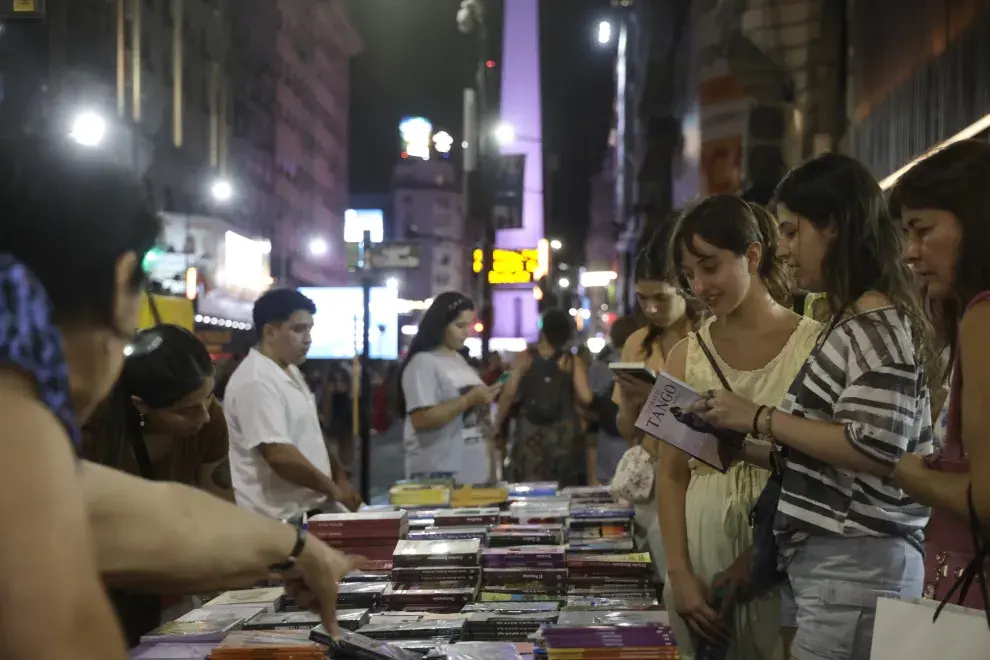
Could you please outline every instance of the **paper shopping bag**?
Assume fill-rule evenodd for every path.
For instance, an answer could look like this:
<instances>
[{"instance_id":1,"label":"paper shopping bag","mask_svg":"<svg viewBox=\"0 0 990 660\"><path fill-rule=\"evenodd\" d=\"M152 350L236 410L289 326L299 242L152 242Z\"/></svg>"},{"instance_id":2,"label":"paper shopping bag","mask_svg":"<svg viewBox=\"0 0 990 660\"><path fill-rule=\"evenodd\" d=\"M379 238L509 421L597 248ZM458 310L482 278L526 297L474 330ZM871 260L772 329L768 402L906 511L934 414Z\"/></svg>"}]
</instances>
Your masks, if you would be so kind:
<instances>
[{"instance_id":1,"label":"paper shopping bag","mask_svg":"<svg viewBox=\"0 0 990 660\"><path fill-rule=\"evenodd\" d=\"M954 660L987 660L990 656L990 629L984 612L949 604L944 607L936 621L932 620L939 602L931 600L906 601L884 598L879 598L872 641L871 660L930 660L934 658L950 657ZM952 653L946 657L946 651L950 647Z\"/></svg>"}]
</instances>

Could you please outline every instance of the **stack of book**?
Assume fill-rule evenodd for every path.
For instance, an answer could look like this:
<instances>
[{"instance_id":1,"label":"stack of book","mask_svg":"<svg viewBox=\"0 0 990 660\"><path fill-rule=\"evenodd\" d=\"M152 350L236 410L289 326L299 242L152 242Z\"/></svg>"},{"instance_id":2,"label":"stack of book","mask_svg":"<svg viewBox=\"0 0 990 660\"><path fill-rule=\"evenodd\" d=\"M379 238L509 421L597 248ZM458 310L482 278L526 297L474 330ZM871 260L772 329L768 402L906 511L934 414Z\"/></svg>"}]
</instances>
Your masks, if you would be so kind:
<instances>
[{"instance_id":1,"label":"stack of book","mask_svg":"<svg viewBox=\"0 0 990 660\"><path fill-rule=\"evenodd\" d=\"M391 557L386 560L369 560L362 570L352 572L346 575L342 578L342 582L388 582L391 578L393 563ZM290 609L285 605L283 605L283 610Z\"/></svg>"},{"instance_id":2,"label":"stack of book","mask_svg":"<svg viewBox=\"0 0 990 660\"><path fill-rule=\"evenodd\" d=\"M230 634L216 647L208 657L213 660L326 660L326 651L324 646L309 639L310 634L309 630L270 630L266 631L238 631Z\"/></svg>"},{"instance_id":3,"label":"stack of book","mask_svg":"<svg viewBox=\"0 0 990 660\"><path fill-rule=\"evenodd\" d=\"M633 530L633 520L634 512L632 508L610 503L572 503L568 523L569 553L606 553L610 554L627 553L634 551Z\"/></svg>"},{"instance_id":4,"label":"stack of book","mask_svg":"<svg viewBox=\"0 0 990 660\"><path fill-rule=\"evenodd\" d=\"M524 546L489 548L482 553L483 575L483 585L480 595L481 602L504 601L559 601L564 599L566 594L566 577L565 548L561 545L532 545Z\"/></svg>"},{"instance_id":5,"label":"stack of book","mask_svg":"<svg viewBox=\"0 0 990 660\"><path fill-rule=\"evenodd\" d=\"M381 561L390 559L398 541L405 538L409 530L407 514L403 511L383 511L381 512L367 512L320 514L309 518L307 522L309 532L333 547L345 553L362 555L368 559Z\"/></svg>"},{"instance_id":6,"label":"stack of book","mask_svg":"<svg viewBox=\"0 0 990 660\"><path fill-rule=\"evenodd\" d=\"M554 524L502 524L491 528L487 537L487 545L492 548L534 545L564 545L566 540L563 526Z\"/></svg>"},{"instance_id":7,"label":"stack of book","mask_svg":"<svg viewBox=\"0 0 990 660\"><path fill-rule=\"evenodd\" d=\"M454 486L453 479L445 476L435 478L427 478L399 481L389 490L389 503L393 506L406 509L449 507Z\"/></svg>"},{"instance_id":8,"label":"stack of book","mask_svg":"<svg viewBox=\"0 0 990 660\"><path fill-rule=\"evenodd\" d=\"M571 498L572 504L579 505L599 503L604 504L614 503L614 499L606 486L581 486L579 487L568 487L561 490L560 495L566 496Z\"/></svg>"},{"instance_id":9,"label":"stack of book","mask_svg":"<svg viewBox=\"0 0 990 660\"><path fill-rule=\"evenodd\" d=\"M508 489L503 486L484 487L468 486L458 486L451 493L450 507L457 508L498 507L504 504L508 497Z\"/></svg>"},{"instance_id":10,"label":"stack of book","mask_svg":"<svg viewBox=\"0 0 990 660\"><path fill-rule=\"evenodd\" d=\"M328 657L344 660L419 660L423 659L423 654L403 649L397 645L374 639L355 632L343 631L337 640L331 639L324 629L314 629L311 633L311 639L325 646L331 647L332 653Z\"/></svg>"},{"instance_id":11,"label":"stack of book","mask_svg":"<svg viewBox=\"0 0 990 660\"><path fill-rule=\"evenodd\" d=\"M519 501L511 503L507 509L501 513L500 520L502 524L556 524L565 525L570 514L570 501L566 498L553 497Z\"/></svg>"},{"instance_id":12,"label":"stack of book","mask_svg":"<svg viewBox=\"0 0 990 660\"><path fill-rule=\"evenodd\" d=\"M532 660L534 656L534 644L527 642L494 642L469 641L455 643L443 649L438 649L426 655L426 660Z\"/></svg>"},{"instance_id":13,"label":"stack of book","mask_svg":"<svg viewBox=\"0 0 990 660\"><path fill-rule=\"evenodd\" d=\"M252 612L249 616L256 614L259 609L268 612L281 611L285 597L284 589L280 587L264 587L249 589L227 591L206 603L202 609L222 608L227 609L241 609Z\"/></svg>"},{"instance_id":14,"label":"stack of book","mask_svg":"<svg viewBox=\"0 0 990 660\"><path fill-rule=\"evenodd\" d=\"M339 608L352 609L366 609L373 610L382 605L385 594L389 586L390 582L342 582L339 586L337 603Z\"/></svg>"},{"instance_id":15,"label":"stack of book","mask_svg":"<svg viewBox=\"0 0 990 660\"><path fill-rule=\"evenodd\" d=\"M633 554L570 554L567 559L569 573L568 604L571 598L600 597L610 598L655 599L657 595L657 586L654 581L653 565L649 553L637 553Z\"/></svg>"},{"instance_id":16,"label":"stack of book","mask_svg":"<svg viewBox=\"0 0 990 660\"><path fill-rule=\"evenodd\" d=\"M633 624L627 625L576 627L555 626L546 628L541 632L547 660L573 660L579 658L585 660L607 659L612 660L676 660L679 656L672 632L668 627L654 624Z\"/></svg>"},{"instance_id":17,"label":"stack of book","mask_svg":"<svg viewBox=\"0 0 990 660\"><path fill-rule=\"evenodd\" d=\"M529 498L550 497L556 496L559 491L559 484L556 482L521 482L519 483L510 483L505 486L508 492L508 500L510 503L521 499Z\"/></svg>"},{"instance_id":18,"label":"stack of book","mask_svg":"<svg viewBox=\"0 0 990 660\"><path fill-rule=\"evenodd\" d=\"M385 608L396 611L407 610L441 612L458 612L476 597L481 543L477 538L453 541L400 541L395 549L394 558L393 581L383 595Z\"/></svg>"},{"instance_id":19,"label":"stack of book","mask_svg":"<svg viewBox=\"0 0 990 660\"><path fill-rule=\"evenodd\" d=\"M433 526L411 530L408 535L408 540L431 541L447 541L475 539L483 543L487 541L489 526L485 525L467 525L463 526Z\"/></svg>"},{"instance_id":20,"label":"stack of book","mask_svg":"<svg viewBox=\"0 0 990 660\"><path fill-rule=\"evenodd\" d=\"M432 649L456 642L463 636L465 620L461 619L423 619L416 621L394 621L364 626L356 632L360 635L387 643L393 646L424 655Z\"/></svg>"},{"instance_id":21,"label":"stack of book","mask_svg":"<svg viewBox=\"0 0 990 660\"><path fill-rule=\"evenodd\" d=\"M558 612L500 613L490 612L470 614L465 625L465 639L473 641L488 641L511 642L524 641L543 627L557 622Z\"/></svg>"},{"instance_id":22,"label":"stack of book","mask_svg":"<svg viewBox=\"0 0 990 660\"><path fill-rule=\"evenodd\" d=\"M484 508L466 508L434 511L432 519L434 527L492 526L499 523L500 510L496 507L486 507Z\"/></svg>"}]
</instances>

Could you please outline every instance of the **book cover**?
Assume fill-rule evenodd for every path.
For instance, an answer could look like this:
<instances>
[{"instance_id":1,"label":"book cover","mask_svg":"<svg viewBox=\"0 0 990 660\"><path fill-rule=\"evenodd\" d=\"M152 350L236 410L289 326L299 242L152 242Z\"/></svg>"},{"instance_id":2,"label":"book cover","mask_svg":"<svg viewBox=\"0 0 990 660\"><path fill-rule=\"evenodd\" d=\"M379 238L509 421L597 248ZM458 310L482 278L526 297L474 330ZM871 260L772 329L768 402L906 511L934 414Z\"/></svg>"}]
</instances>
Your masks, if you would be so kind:
<instances>
[{"instance_id":1,"label":"book cover","mask_svg":"<svg viewBox=\"0 0 990 660\"><path fill-rule=\"evenodd\" d=\"M688 385L666 373L660 373L647 401L635 423L637 429L663 442L679 449L700 461L723 473L727 472L734 451L719 440L715 435L695 430L680 421L675 417L673 409L685 409L702 399L701 395Z\"/></svg>"}]
</instances>

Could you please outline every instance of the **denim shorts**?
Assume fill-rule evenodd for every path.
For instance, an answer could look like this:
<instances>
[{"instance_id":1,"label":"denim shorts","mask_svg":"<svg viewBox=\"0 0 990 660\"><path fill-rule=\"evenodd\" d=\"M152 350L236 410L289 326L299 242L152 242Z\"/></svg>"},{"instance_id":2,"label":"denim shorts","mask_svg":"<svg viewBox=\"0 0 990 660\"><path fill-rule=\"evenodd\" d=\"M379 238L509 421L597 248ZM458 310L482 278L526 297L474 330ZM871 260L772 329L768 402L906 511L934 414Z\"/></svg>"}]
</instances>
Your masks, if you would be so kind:
<instances>
[{"instance_id":1,"label":"denim shorts","mask_svg":"<svg viewBox=\"0 0 990 660\"><path fill-rule=\"evenodd\" d=\"M789 582L782 590L781 626L787 628L797 628L790 655L793 660L868 660L870 656L877 598L917 599L921 597L924 577L924 563L921 551L905 539L894 537L840 537L812 536L798 546L787 568Z\"/></svg>"}]
</instances>

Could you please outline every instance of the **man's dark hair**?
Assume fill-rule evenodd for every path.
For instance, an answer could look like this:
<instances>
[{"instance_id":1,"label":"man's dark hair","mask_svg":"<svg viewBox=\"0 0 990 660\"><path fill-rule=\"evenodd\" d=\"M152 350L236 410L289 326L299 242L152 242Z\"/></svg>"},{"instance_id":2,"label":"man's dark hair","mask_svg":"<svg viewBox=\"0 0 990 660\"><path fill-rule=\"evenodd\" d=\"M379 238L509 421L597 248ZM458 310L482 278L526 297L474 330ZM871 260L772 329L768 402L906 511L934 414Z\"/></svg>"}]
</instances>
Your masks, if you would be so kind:
<instances>
[{"instance_id":1,"label":"man's dark hair","mask_svg":"<svg viewBox=\"0 0 990 660\"><path fill-rule=\"evenodd\" d=\"M313 301L295 289L276 289L267 292L257 299L253 308L253 318L255 329L260 338L266 324L280 324L286 322L296 311L305 311L316 314L316 307Z\"/></svg>"},{"instance_id":2,"label":"man's dark hair","mask_svg":"<svg viewBox=\"0 0 990 660\"><path fill-rule=\"evenodd\" d=\"M574 322L568 314L558 309L552 309L545 312L541 319L541 333L546 340L554 349L563 349L572 338L575 330Z\"/></svg>"}]
</instances>

